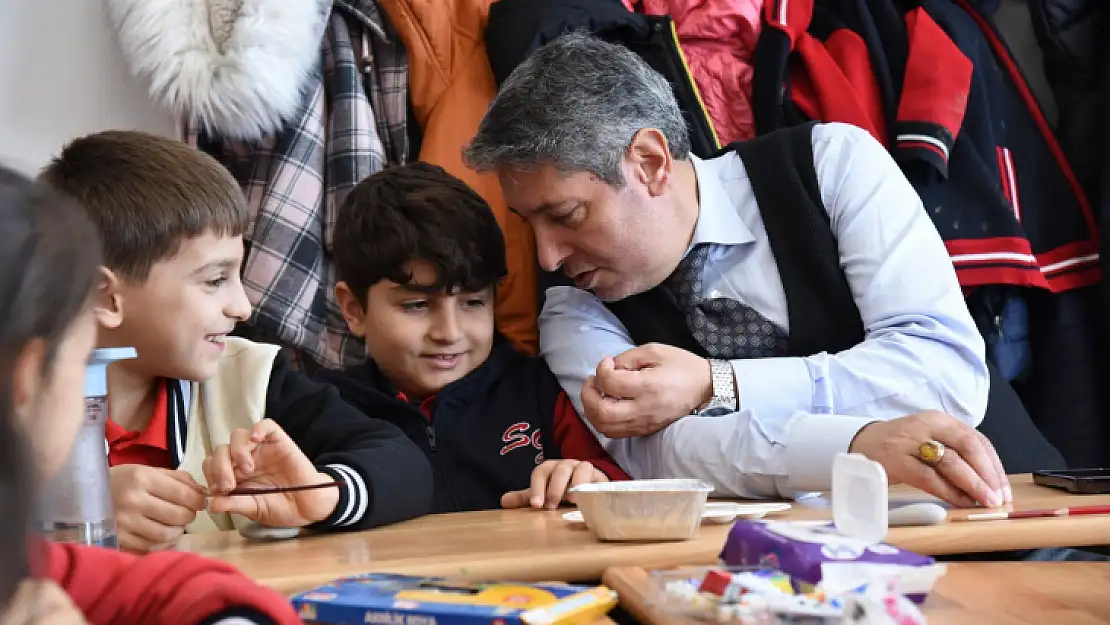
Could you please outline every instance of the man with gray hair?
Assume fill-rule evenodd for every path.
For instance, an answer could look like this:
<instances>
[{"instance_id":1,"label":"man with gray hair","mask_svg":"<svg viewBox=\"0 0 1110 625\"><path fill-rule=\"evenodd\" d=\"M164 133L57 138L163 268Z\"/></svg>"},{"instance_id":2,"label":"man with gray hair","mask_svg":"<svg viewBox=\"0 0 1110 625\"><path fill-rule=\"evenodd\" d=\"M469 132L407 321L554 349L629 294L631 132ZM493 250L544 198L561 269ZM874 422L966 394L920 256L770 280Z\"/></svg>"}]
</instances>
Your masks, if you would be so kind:
<instances>
[{"instance_id":1,"label":"man with gray hair","mask_svg":"<svg viewBox=\"0 0 1110 625\"><path fill-rule=\"evenodd\" d=\"M562 270L577 286L550 288L539 323L542 354L608 451L634 478L697 477L712 483L720 494L754 497L827 489L836 453L857 451L883 464L892 482L910 483L957 505L1000 505L1012 498L1005 473L992 444L974 428L982 421L989 388L984 344L966 307L947 251L915 192L881 144L861 129L841 124L800 126L738 145L707 161L691 155L686 125L668 82L628 50L573 32L550 43L516 68L502 87L464 156L473 168L498 174L508 203L534 228L540 265L547 271Z\"/></svg>"}]
</instances>

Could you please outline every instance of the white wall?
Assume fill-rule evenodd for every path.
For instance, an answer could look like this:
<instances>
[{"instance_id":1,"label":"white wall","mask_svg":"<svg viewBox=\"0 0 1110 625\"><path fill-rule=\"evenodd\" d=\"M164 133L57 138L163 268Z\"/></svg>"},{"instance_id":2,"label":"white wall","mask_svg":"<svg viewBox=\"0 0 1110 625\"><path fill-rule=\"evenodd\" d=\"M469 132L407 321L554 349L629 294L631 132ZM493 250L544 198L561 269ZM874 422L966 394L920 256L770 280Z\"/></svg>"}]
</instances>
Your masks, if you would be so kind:
<instances>
[{"instance_id":1,"label":"white wall","mask_svg":"<svg viewBox=\"0 0 1110 625\"><path fill-rule=\"evenodd\" d=\"M119 51L101 0L0 0L0 162L30 174L43 165L68 140L91 132L108 129L135 129L171 136L177 135L171 115L153 106L138 80L131 77Z\"/></svg>"}]
</instances>

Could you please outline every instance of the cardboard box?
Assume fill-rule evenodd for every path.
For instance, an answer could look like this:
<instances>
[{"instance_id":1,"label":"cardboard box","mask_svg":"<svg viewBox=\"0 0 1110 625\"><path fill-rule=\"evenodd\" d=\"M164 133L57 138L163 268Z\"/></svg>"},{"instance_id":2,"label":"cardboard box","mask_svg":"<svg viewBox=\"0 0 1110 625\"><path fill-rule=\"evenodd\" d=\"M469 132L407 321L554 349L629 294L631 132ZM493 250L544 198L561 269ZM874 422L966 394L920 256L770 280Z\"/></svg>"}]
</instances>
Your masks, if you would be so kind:
<instances>
[{"instance_id":1,"label":"cardboard box","mask_svg":"<svg viewBox=\"0 0 1110 625\"><path fill-rule=\"evenodd\" d=\"M458 582L440 578L373 573L341 579L293 597L292 603L304 621L334 625L574 625L595 620L607 613L617 602L616 593L604 586L592 587L553 583L534 584L518 583L480 583Z\"/></svg>"}]
</instances>

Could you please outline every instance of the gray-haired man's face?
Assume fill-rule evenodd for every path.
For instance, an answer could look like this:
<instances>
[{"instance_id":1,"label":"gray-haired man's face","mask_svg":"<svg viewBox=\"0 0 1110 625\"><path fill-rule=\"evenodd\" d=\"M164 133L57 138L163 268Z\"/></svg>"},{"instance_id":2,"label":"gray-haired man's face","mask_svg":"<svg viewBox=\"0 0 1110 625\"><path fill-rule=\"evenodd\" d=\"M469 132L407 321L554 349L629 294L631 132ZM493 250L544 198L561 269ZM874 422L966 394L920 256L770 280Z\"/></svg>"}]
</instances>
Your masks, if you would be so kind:
<instances>
[{"instance_id":1,"label":"gray-haired man's face","mask_svg":"<svg viewBox=\"0 0 1110 625\"><path fill-rule=\"evenodd\" d=\"M688 237L677 224L670 198L658 196L635 163L625 163L625 188L617 188L586 172L563 173L550 166L527 172L503 171L499 175L508 205L529 222L534 231L539 264L547 271L561 270L573 279L579 288L590 290L605 301L615 301L649 289L661 283L673 270L685 249Z\"/></svg>"}]
</instances>

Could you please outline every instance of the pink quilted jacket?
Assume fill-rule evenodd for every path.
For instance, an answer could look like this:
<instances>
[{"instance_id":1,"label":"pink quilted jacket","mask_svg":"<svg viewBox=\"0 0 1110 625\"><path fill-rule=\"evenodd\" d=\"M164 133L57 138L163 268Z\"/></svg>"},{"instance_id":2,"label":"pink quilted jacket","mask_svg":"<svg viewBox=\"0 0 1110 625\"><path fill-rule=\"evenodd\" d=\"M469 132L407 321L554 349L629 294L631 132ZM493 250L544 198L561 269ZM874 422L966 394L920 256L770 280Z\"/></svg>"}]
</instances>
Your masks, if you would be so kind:
<instances>
[{"instance_id":1,"label":"pink quilted jacket","mask_svg":"<svg viewBox=\"0 0 1110 625\"><path fill-rule=\"evenodd\" d=\"M684 54L721 144L752 138L755 133L750 101L753 70L751 62L760 32L763 0L638 0L641 12L654 15L669 14L676 23L676 28ZM624 0L631 11L637 0Z\"/></svg>"}]
</instances>

